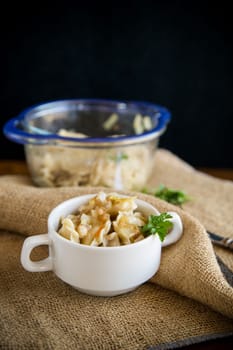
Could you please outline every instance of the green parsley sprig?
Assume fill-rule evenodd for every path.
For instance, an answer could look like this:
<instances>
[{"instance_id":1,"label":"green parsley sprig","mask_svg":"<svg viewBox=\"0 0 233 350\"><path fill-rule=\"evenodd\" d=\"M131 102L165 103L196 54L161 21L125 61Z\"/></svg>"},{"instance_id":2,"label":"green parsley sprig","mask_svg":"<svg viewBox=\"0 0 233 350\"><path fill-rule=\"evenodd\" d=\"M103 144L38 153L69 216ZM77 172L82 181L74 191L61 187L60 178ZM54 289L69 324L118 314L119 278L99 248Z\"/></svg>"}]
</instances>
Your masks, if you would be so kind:
<instances>
[{"instance_id":1,"label":"green parsley sprig","mask_svg":"<svg viewBox=\"0 0 233 350\"><path fill-rule=\"evenodd\" d=\"M148 222L141 228L142 234L146 237L152 234L158 234L159 237L162 242L170 230L173 226L173 223L168 220L172 218L171 214L166 213L162 213L162 214L155 216L157 215L150 215L148 218Z\"/></svg>"},{"instance_id":2,"label":"green parsley sprig","mask_svg":"<svg viewBox=\"0 0 233 350\"><path fill-rule=\"evenodd\" d=\"M174 189L169 188L163 185L160 185L156 190L152 191L145 188L141 191L144 193L149 194L155 195L154 196L166 201L175 205L179 205L180 206L184 203L192 199L184 192L180 190Z\"/></svg>"}]
</instances>

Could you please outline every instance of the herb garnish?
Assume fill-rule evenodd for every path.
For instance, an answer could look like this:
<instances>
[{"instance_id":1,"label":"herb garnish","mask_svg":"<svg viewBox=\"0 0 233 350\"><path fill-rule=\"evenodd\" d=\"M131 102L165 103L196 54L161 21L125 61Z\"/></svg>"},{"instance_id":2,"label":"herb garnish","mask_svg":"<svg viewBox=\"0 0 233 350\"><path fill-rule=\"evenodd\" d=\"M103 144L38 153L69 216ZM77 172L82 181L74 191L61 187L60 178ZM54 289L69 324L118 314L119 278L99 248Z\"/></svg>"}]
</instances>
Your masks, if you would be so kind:
<instances>
[{"instance_id":1,"label":"herb garnish","mask_svg":"<svg viewBox=\"0 0 233 350\"><path fill-rule=\"evenodd\" d=\"M152 234L158 234L159 237L161 241L163 241L165 237L173 226L173 223L168 220L172 218L171 214L166 213L162 213L162 214L155 216L157 215L150 215L148 218L148 222L141 229L142 232L144 236L148 236Z\"/></svg>"},{"instance_id":2,"label":"herb garnish","mask_svg":"<svg viewBox=\"0 0 233 350\"><path fill-rule=\"evenodd\" d=\"M110 156L109 158L113 161L118 162L122 160L126 160L128 159L128 155L124 153L119 153L121 154L118 154L114 156Z\"/></svg>"},{"instance_id":3,"label":"herb garnish","mask_svg":"<svg viewBox=\"0 0 233 350\"><path fill-rule=\"evenodd\" d=\"M159 188L154 191L150 191L145 188L141 191L144 193L149 194L155 195L154 196L173 204L177 205L181 205L186 202L190 200L190 197L186 195L184 191L169 188L163 185L160 185Z\"/></svg>"}]
</instances>

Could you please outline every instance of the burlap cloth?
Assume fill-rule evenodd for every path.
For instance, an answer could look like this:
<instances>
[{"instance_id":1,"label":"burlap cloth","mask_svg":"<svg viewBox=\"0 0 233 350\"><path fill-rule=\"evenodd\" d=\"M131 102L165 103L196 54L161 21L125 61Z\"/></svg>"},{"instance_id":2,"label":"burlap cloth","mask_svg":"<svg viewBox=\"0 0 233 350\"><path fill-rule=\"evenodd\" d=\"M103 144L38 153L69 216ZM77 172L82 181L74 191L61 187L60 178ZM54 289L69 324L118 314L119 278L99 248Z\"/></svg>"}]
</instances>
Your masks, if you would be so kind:
<instances>
[{"instance_id":1,"label":"burlap cloth","mask_svg":"<svg viewBox=\"0 0 233 350\"><path fill-rule=\"evenodd\" d=\"M171 205L154 197L138 193L138 197L143 198L157 207L160 211L175 210L181 215L184 225L184 233L180 241L172 246L163 249L161 265L158 273L149 281L131 293L115 297L96 297L82 294L57 278L52 272L36 273L27 272L22 268L19 258L23 241L26 235L45 233L47 229L47 217L51 209L63 200L80 194L98 192L99 188L64 188L54 189L36 188L27 176L1 176L0 181L0 237L1 241L0 248L0 349L133 349L167 349L233 334L233 290L232 285L233 253L222 248L213 246L204 228L233 238L232 210L233 206L233 182L220 180L199 172L168 151L161 149L157 152L153 175L148 186L153 187L162 183L170 187L182 189L192 197L192 201L184 205L182 209ZM47 250L40 247L34 253L34 258L43 258Z\"/></svg>"}]
</instances>

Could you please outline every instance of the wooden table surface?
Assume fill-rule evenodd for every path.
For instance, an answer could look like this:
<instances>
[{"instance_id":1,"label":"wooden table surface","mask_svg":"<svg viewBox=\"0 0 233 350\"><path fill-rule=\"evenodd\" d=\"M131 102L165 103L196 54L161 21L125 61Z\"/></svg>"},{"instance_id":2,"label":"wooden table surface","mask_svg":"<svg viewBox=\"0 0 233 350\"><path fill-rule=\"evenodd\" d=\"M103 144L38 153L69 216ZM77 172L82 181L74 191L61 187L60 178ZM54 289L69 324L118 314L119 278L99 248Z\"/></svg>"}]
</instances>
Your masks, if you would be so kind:
<instances>
[{"instance_id":1,"label":"wooden table surface","mask_svg":"<svg viewBox=\"0 0 233 350\"><path fill-rule=\"evenodd\" d=\"M182 349L197 350L233 350L233 336L225 338L213 340L205 342L198 344L194 344L186 347L182 347ZM0 175L15 174L28 174L28 170L25 162L20 160L0 160ZM203 172L221 179L224 179L233 181L233 169L203 168L196 169Z\"/></svg>"}]
</instances>

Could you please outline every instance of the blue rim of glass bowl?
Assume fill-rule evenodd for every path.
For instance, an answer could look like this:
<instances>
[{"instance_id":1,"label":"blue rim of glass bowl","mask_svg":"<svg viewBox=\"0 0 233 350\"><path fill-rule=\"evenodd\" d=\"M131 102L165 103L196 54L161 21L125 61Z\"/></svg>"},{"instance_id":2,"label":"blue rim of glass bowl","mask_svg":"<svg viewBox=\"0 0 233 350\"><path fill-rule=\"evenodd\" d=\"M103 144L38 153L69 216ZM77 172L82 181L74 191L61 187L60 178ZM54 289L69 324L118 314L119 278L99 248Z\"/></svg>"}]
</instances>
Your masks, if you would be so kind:
<instances>
[{"instance_id":1,"label":"blue rim of glass bowl","mask_svg":"<svg viewBox=\"0 0 233 350\"><path fill-rule=\"evenodd\" d=\"M167 125L171 118L171 114L168 109L160 105L142 101L124 101L118 100L96 99L65 99L61 100L55 100L34 105L23 110L17 117L13 118L6 122L3 128L3 132L6 137L12 141L22 144L45 144L54 145L59 144L59 141L63 143L67 141L67 146L69 146L69 142L72 142L71 147L81 147L110 146L108 147L119 145L119 146L145 142L160 136L165 130ZM132 106L140 108L151 108L157 115L157 123L154 128L141 134L126 136L117 136L113 138L109 137L101 138L96 137L96 138L91 137L81 138L68 137L50 133L30 133L20 129L19 125L23 123L27 115L35 109L42 107L48 107L54 104L71 103L100 104L111 105Z\"/></svg>"}]
</instances>

